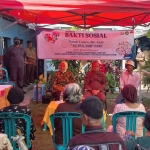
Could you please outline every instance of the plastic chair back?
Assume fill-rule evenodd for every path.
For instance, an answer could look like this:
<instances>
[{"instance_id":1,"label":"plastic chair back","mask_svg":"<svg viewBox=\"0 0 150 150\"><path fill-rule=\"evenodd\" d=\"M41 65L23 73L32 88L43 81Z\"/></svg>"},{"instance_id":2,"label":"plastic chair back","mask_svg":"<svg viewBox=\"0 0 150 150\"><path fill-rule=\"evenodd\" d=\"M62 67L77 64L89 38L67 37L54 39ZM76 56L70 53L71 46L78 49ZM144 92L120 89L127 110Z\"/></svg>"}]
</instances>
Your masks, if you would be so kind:
<instances>
[{"instance_id":1,"label":"plastic chair back","mask_svg":"<svg viewBox=\"0 0 150 150\"><path fill-rule=\"evenodd\" d=\"M148 149L143 147L138 144L137 144L135 148L135 150L150 150L150 148L148 148Z\"/></svg>"},{"instance_id":2,"label":"plastic chair back","mask_svg":"<svg viewBox=\"0 0 150 150\"><path fill-rule=\"evenodd\" d=\"M5 72L5 78L6 78L4 82L4 79L1 79L0 81L0 85L13 85L15 87L16 86L14 82L10 81L9 80L8 71L4 68L1 69Z\"/></svg>"},{"instance_id":3,"label":"plastic chair back","mask_svg":"<svg viewBox=\"0 0 150 150\"><path fill-rule=\"evenodd\" d=\"M70 140L73 136L73 119L76 118L80 118L81 116L81 114L80 113L72 112L60 112L50 115L50 119L52 127L53 135L53 141L55 149L60 150L66 150L66 148ZM63 145L57 145L55 142L55 132L54 127L55 129L54 124L54 119L57 119L55 118L60 118L62 121L62 131L63 141ZM84 133L85 129L85 128L82 124L82 133Z\"/></svg>"},{"instance_id":4,"label":"plastic chair back","mask_svg":"<svg viewBox=\"0 0 150 150\"><path fill-rule=\"evenodd\" d=\"M140 117L145 118L146 113L137 111L124 111L126 112L122 112L114 114L112 118L113 130L114 133L116 133L116 129L117 119L120 117L125 117L126 119L126 130L129 130L134 132L135 134L136 130L136 123L137 117ZM145 135L145 128L143 128L143 135ZM132 138L135 139L135 136Z\"/></svg>"},{"instance_id":5,"label":"plastic chair back","mask_svg":"<svg viewBox=\"0 0 150 150\"><path fill-rule=\"evenodd\" d=\"M101 123L102 127L106 130L106 128L104 118L104 114L101 119Z\"/></svg>"},{"instance_id":6,"label":"plastic chair back","mask_svg":"<svg viewBox=\"0 0 150 150\"><path fill-rule=\"evenodd\" d=\"M5 82L9 82L8 71L4 68L2 68L2 71L4 71L5 77L6 78ZM2 79L1 78L0 83L4 82L4 79Z\"/></svg>"},{"instance_id":7,"label":"plastic chair back","mask_svg":"<svg viewBox=\"0 0 150 150\"><path fill-rule=\"evenodd\" d=\"M16 122L18 119L22 119L25 120L26 126L25 142L28 149L29 148L31 147L30 136L30 131L31 121L31 117L29 115L21 113L9 112L1 112L0 115L0 120L3 119L4 121L4 129L5 135L6 133L13 147L13 150L18 150L20 149L16 147L16 142L13 141L11 137L11 136L15 136L17 135L16 130L17 132Z\"/></svg>"}]
</instances>

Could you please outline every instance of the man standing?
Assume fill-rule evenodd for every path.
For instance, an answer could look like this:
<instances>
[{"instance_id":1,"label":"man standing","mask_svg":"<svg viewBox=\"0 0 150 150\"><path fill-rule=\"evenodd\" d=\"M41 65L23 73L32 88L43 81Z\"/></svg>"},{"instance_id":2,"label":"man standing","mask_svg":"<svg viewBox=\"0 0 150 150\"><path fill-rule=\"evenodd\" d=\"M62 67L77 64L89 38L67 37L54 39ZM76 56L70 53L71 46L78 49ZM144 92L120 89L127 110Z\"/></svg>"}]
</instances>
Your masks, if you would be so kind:
<instances>
[{"instance_id":1,"label":"man standing","mask_svg":"<svg viewBox=\"0 0 150 150\"><path fill-rule=\"evenodd\" d=\"M131 60L127 60L125 64L126 70L126 71L121 74L120 79L120 87L121 93L123 89L125 85L130 84L131 84L136 87L137 91L138 89L138 87L140 83L140 74L133 71L133 70L135 66L133 61ZM123 94L120 93L117 98L116 101L116 103L120 103L124 102L122 95Z\"/></svg>"},{"instance_id":2,"label":"man standing","mask_svg":"<svg viewBox=\"0 0 150 150\"><path fill-rule=\"evenodd\" d=\"M149 44L148 46L147 44L146 49L144 52L143 50L145 63L146 65L149 64L150 60L150 53Z\"/></svg>"},{"instance_id":3,"label":"man standing","mask_svg":"<svg viewBox=\"0 0 150 150\"><path fill-rule=\"evenodd\" d=\"M16 37L13 39L14 45L10 46L7 51L6 53L6 57L9 59L10 73L11 80L16 83L16 84L19 88L23 89L23 85L24 71L24 60L26 53L25 54L25 49L22 47L20 47L20 39L17 37ZM25 92L24 93L25 95Z\"/></svg>"},{"instance_id":4,"label":"man standing","mask_svg":"<svg viewBox=\"0 0 150 150\"><path fill-rule=\"evenodd\" d=\"M101 124L101 119L103 115L103 105L99 98L95 96L90 96L86 98L85 99L82 103L78 103L76 106L77 111L78 110L80 109L82 112L82 114L81 119L83 124L86 128L86 132L82 134L78 134L78 135L73 137L69 142L67 150L73 150L74 147L82 145L86 145L90 146L96 150L100 149L98 148L104 149L119 150L119 148L122 148L122 150L126 150L126 148L120 136L114 133L110 132L106 132L103 128Z\"/></svg>"},{"instance_id":5,"label":"man standing","mask_svg":"<svg viewBox=\"0 0 150 150\"><path fill-rule=\"evenodd\" d=\"M88 96L94 95L98 97L101 101L105 101L105 93L102 91L105 89L106 83L106 77L104 73L100 71L100 67L98 62L96 61L95 60L92 64L92 71L87 72L84 79L84 86L85 90L84 97L86 98Z\"/></svg>"},{"instance_id":6,"label":"man standing","mask_svg":"<svg viewBox=\"0 0 150 150\"><path fill-rule=\"evenodd\" d=\"M32 46L32 42L31 41L27 41L27 45L26 52L27 56L26 54L26 84L29 85L30 83L34 83L34 77L35 63L35 54L34 50Z\"/></svg>"},{"instance_id":7,"label":"man standing","mask_svg":"<svg viewBox=\"0 0 150 150\"><path fill-rule=\"evenodd\" d=\"M145 65L145 59L144 54L139 47L137 51L136 60L138 61L137 70L138 71L140 72L141 71L141 67Z\"/></svg>"}]
</instances>

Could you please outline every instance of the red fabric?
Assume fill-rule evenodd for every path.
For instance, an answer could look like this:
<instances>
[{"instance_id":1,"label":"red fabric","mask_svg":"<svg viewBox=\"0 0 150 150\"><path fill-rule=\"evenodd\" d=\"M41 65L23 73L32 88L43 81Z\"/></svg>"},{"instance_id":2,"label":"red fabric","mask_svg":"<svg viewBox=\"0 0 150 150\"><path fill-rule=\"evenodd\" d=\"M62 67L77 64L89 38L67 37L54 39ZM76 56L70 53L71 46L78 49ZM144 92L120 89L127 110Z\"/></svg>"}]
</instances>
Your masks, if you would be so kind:
<instances>
[{"instance_id":1,"label":"red fabric","mask_svg":"<svg viewBox=\"0 0 150 150\"><path fill-rule=\"evenodd\" d=\"M149 15L150 9L150 0L16 0L0 0L0 10L2 14L6 14L9 16L13 16L21 23L52 24L67 24L75 26L79 26L81 25L85 27L85 28L103 25L112 26L112 25L127 26L137 25L149 22L150 14ZM86 17L84 21L84 13Z\"/></svg>"}]
</instances>

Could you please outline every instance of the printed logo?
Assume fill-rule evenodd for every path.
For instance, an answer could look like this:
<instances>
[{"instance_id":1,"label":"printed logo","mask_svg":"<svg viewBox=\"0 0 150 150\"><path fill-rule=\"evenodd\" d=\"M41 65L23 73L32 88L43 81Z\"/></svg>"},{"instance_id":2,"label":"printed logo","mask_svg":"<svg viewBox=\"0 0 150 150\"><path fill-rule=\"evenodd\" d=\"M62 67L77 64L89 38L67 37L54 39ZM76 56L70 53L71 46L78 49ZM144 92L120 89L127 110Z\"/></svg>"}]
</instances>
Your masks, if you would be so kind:
<instances>
[{"instance_id":1,"label":"printed logo","mask_svg":"<svg viewBox=\"0 0 150 150\"><path fill-rule=\"evenodd\" d=\"M129 31L126 31L125 34L128 35L129 35Z\"/></svg>"},{"instance_id":2,"label":"printed logo","mask_svg":"<svg viewBox=\"0 0 150 150\"><path fill-rule=\"evenodd\" d=\"M52 32L52 34L45 34L45 38L47 41L55 44L55 43L59 36L59 33L55 32Z\"/></svg>"}]
</instances>

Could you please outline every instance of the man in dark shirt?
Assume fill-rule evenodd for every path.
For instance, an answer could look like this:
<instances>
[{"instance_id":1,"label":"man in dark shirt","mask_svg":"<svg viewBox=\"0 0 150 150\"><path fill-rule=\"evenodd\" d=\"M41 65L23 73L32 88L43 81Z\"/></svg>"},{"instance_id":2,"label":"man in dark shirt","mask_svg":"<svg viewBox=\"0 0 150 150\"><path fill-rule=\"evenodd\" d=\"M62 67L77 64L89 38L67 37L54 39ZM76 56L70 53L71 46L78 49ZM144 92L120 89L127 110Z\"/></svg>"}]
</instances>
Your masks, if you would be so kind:
<instances>
[{"instance_id":1,"label":"man in dark shirt","mask_svg":"<svg viewBox=\"0 0 150 150\"><path fill-rule=\"evenodd\" d=\"M17 37L15 37L14 40L14 45L10 46L7 51L6 56L9 60L10 73L11 79L12 81L16 83L16 84L19 88L23 89L23 85L24 71L24 60L26 53L25 54L25 49L22 47L20 47L20 39ZM24 93L25 95L25 92Z\"/></svg>"},{"instance_id":2,"label":"man in dark shirt","mask_svg":"<svg viewBox=\"0 0 150 150\"><path fill-rule=\"evenodd\" d=\"M98 146L95 145L99 144L103 144L102 148L103 147L107 146L107 144L112 143L114 143L109 145L110 150L119 150L120 147L122 147L122 150L126 150L126 148L123 141L122 140L117 134L109 132L105 132L101 125L101 120L103 113L103 105L99 98L95 96L88 96L83 102L76 105L76 109L80 109L82 111L82 115L81 118L83 124L86 128L86 132L84 134L80 134L72 138L69 143L68 146L67 150L73 150L74 147L81 145L85 145L93 147L96 150L98 150Z\"/></svg>"}]
</instances>

